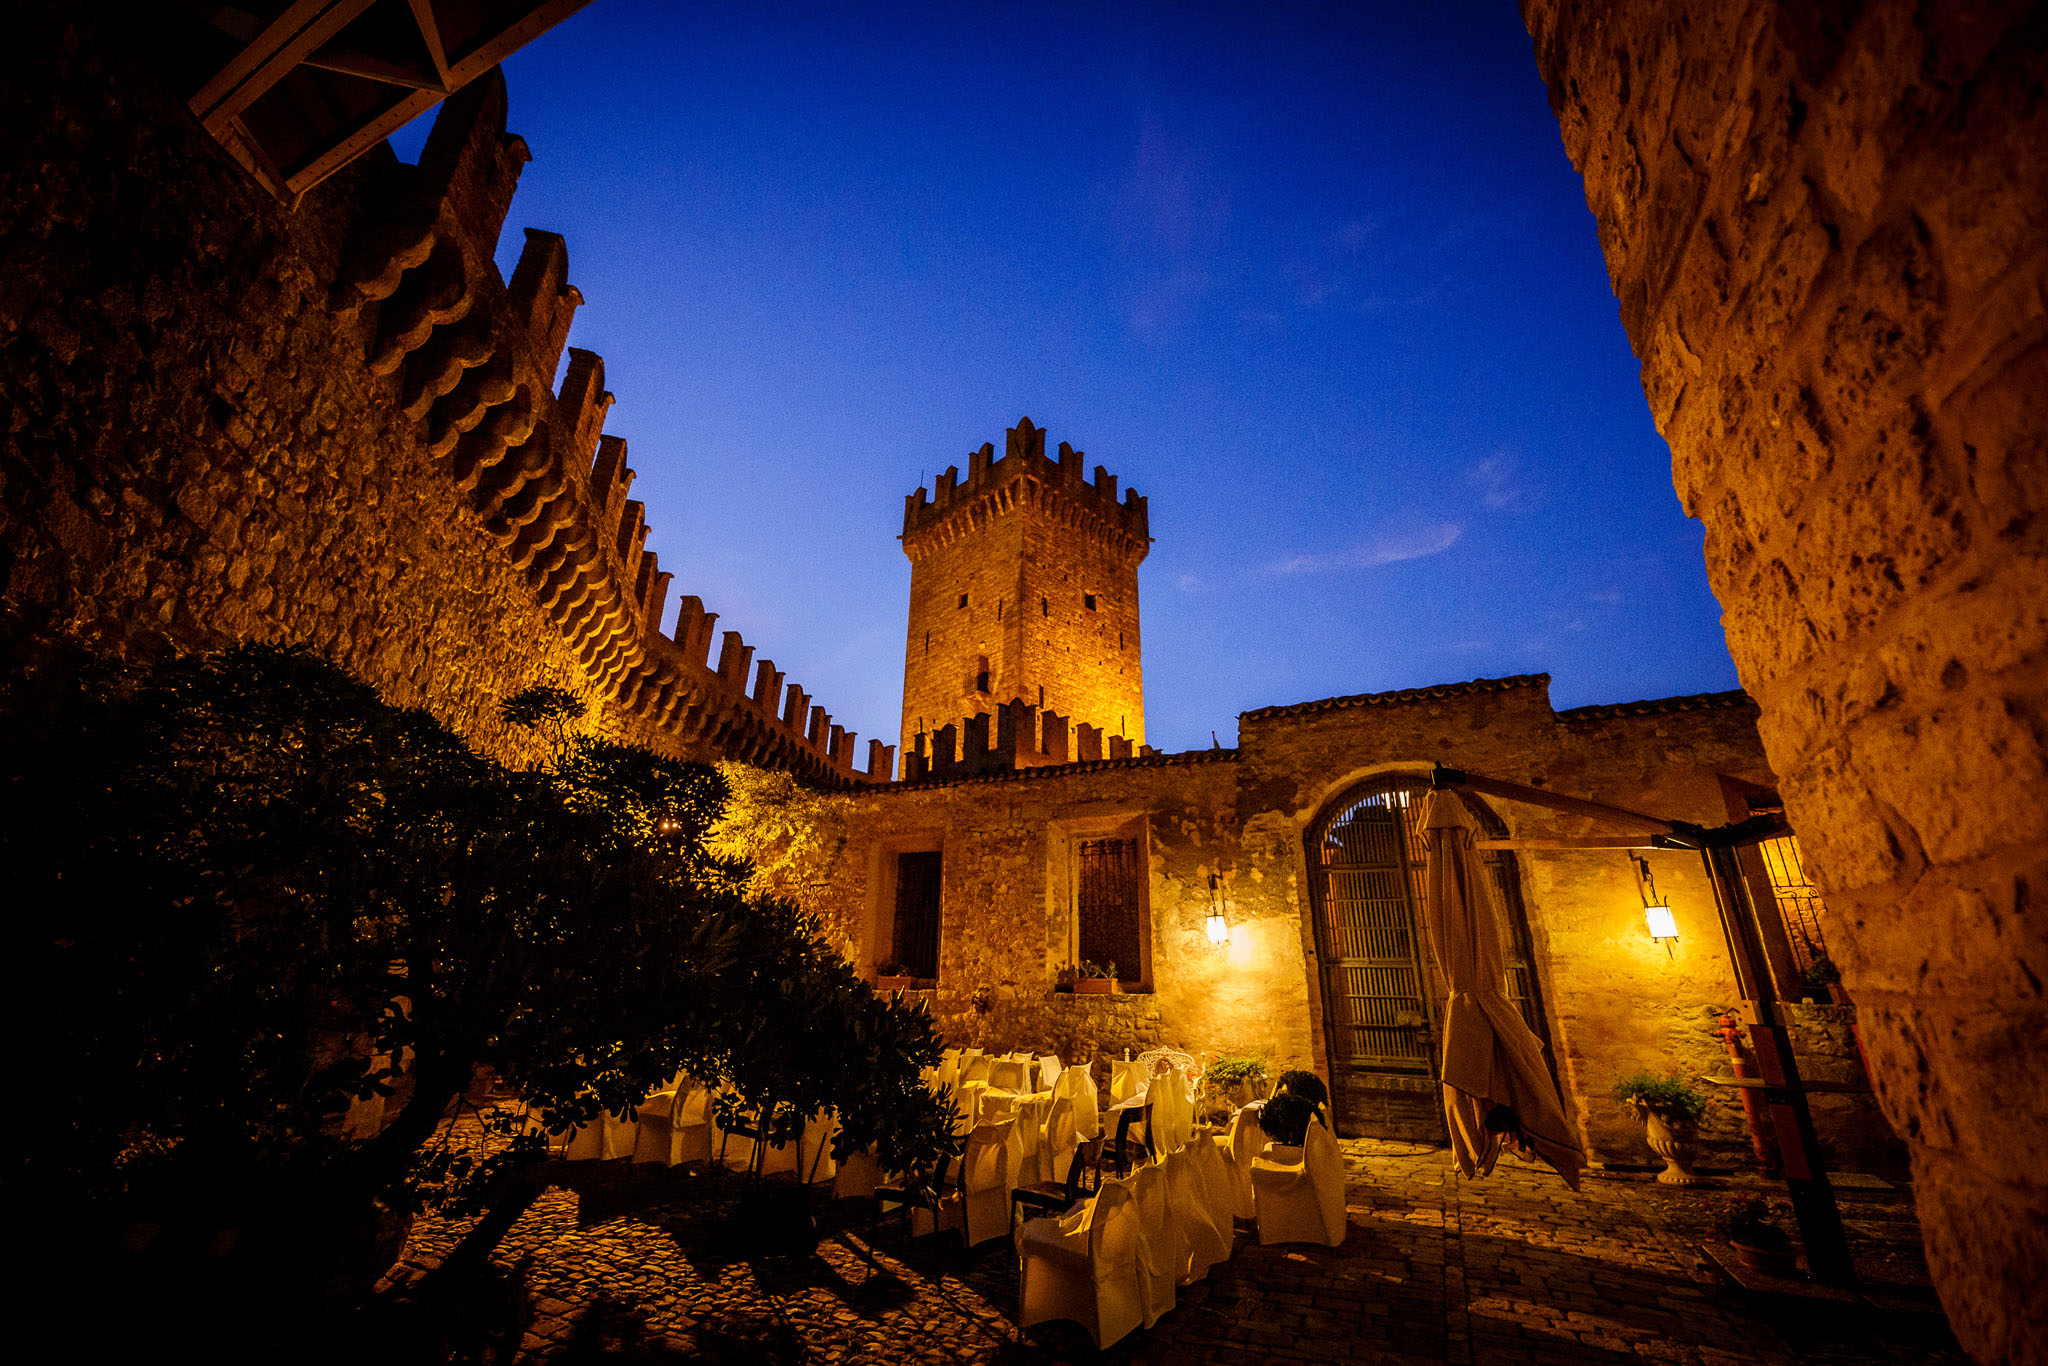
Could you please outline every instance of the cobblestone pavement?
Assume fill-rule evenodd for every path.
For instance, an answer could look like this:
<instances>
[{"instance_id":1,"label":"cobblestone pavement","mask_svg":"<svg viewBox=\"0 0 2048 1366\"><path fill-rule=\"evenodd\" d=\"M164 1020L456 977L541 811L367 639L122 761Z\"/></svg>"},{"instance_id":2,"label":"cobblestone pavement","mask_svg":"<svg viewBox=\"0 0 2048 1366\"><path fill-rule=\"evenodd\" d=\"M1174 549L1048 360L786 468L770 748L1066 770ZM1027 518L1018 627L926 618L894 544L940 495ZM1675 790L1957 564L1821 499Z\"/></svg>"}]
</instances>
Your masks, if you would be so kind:
<instances>
[{"instance_id":1,"label":"cobblestone pavement","mask_svg":"<svg viewBox=\"0 0 2048 1366\"><path fill-rule=\"evenodd\" d=\"M988 1242L968 1258L951 1235L911 1239L893 1217L868 1242L858 1201L829 1209L815 1254L748 1258L735 1244L741 1178L617 1162L550 1165L547 1186L490 1252L503 1302L527 1304L519 1361L842 1363L1111 1361L1121 1363L1407 1362L1626 1363L1963 1362L1928 1291L1908 1192L1874 1181L1839 1192L1868 1297L1851 1301L1749 1292L1736 1287L1703 1252L1708 1207L1699 1192L1659 1186L1642 1174L1591 1174L1576 1195L1545 1171L1507 1165L1484 1181L1464 1181L1441 1149L1361 1140L1345 1143L1351 1232L1341 1247L1263 1247L1240 1229L1232 1261L1181 1293L1176 1311L1099 1357L1075 1326L1044 1324L1019 1340L1012 1326L1016 1272L1007 1243ZM475 1225L422 1218L393 1277L394 1297L428 1293L426 1276Z\"/></svg>"}]
</instances>

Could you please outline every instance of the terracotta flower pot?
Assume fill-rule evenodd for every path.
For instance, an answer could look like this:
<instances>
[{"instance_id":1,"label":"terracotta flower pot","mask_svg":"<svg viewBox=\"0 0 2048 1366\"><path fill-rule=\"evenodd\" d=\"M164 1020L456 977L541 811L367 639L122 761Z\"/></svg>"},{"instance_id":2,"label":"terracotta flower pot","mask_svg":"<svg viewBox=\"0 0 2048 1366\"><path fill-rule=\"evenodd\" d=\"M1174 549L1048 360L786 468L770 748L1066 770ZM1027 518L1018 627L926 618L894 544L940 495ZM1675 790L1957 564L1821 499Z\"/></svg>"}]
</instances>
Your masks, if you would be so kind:
<instances>
[{"instance_id":1,"label":"terracotta flower pot","mask_svg":"<svg viewBox=\"0 0 2048 1366\"><path fill-rule=\"evenodd\" d=\"M1654 1110L1644 1110L1649 1147L1666 1163L1665 1169L1657 1175L1656 1180L1663 1184L1686 1185L1701 1184L1704 1179L1693 1170L1691 1164L1698 1154L1697 1135L1693 1126L1681 1123L1675 1124L1666 1116Z\"/></svg>"},{"instance_id":2,"label":"terracotta flower pot","mask_svg":"<svg viewBox=\"0 0 2048 1366\"><path fill-rule=\"evenodd\" d=\"M1100 978L1081 978L1074 983L1074 991L1078 994L1113 994L1117 989L1117 983L1114 979Z\"/></svg>"},{"instance_id":3,"label":"terracotta flower pot","mask_svg":"<svg viewBox=\"0 0 2048 1366\"><path fill-rule=\"evenodd\" d=\"M1736 1253L1739 1261L1748 1269L1783 1278L1795 1277L1798 1271L1796 1252L1788 1247L1762 1247L1730 1239L1728 1244Z\"/></svg>"}]
</instances>

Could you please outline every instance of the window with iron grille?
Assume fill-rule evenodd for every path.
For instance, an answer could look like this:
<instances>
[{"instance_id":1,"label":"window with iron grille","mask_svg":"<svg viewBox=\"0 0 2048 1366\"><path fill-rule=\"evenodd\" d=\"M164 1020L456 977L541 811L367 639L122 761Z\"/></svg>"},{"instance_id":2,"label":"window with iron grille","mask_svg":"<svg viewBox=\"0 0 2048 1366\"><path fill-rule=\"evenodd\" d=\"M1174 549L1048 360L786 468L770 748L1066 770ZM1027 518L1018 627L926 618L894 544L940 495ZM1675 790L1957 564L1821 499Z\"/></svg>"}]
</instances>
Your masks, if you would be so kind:
<instances>
[{"instance_id":1,"label":"window with iron grille","mask_svg":"<svg viewBox=\"0 0 2048 1366\"><path fill-rule=\"evenodd\" d=\"M1136 838L1083 839L1078 846L1078 884L1077 907L1078 950L1082 961L1098 964L1115 963L1118 979L1133 983L1143 977L1143 941L1140 851Z\"/></svg>"},{"instance_id":2,"label":"window with iron grille","mask_svg":"<svg viewBox=\"0 0 2048 1366\"><path fill-rule=\"evenodd\" d=\"M1822 925L1825 914L1823 899L1804 867L1802 855L1796 836L1789 833L1758 843L1757 850L1767 876L1773 898L1784 921L1789 942L1800 969L1810 968L1816 958L1828 956Z\"/></svg>"},{"instance_id":3,"label":"window with iron grille","mask_svg":"<svg viewBox=\"0 0 2048 1366\"><path fill-rule=\"evenodd\" d=\"M941 912L942 855L938 850L898 854L896 893L892 935L892 960L900 966L902 975L935 980L938 974L938 953Z\"/></svg>"}]
</instances>

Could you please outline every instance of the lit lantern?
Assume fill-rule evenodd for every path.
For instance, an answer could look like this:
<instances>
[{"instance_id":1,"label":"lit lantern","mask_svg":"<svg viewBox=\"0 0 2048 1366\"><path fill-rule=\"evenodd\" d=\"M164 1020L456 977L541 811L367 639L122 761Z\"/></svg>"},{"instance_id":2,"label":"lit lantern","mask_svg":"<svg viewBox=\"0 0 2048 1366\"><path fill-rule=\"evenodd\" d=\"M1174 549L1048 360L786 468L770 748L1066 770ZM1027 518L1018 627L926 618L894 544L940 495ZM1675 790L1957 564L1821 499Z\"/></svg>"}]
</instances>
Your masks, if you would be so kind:
<instances>
[{"instance_id":1,"label":"lit lantern","mask_svg":"<svg viewBox=\"0 0 2048 1366\"><path fill-rule=\"evenodd\" d=\"M1213 873L1209 876L1210 906L1206 924L1207 937L1212 944L1225 947L1230 941L1230 934L1222 900L1218 875Z\"/></svg>"},{"instance_id":2,"label":"lit lantern","mask_svg":"<svg viewBox=\"0 0 2048 1366\"><path fill-rule=\"evenodd\" d=\"M1652 940L1665 946L1669 957L1675 957L1674 945L1679 935L1675 919L1667 900L1658 894L1647 860L1635 855L1630 855L1643 903L1646 923Z\"/></svg>"},{"instance_id":3,"label":"lit lantern","mask_svg":"<svg viewBox=\"0 0 2048 1366\"><path fill-rule=\"evenodd\" d=\"M1653 904L1645 907L1645 915L1651 937L1655 940L1662 942L1675 941L1678 936L1678 931L1673 913L1667 904Z\"/></svg>"}]
</instances>

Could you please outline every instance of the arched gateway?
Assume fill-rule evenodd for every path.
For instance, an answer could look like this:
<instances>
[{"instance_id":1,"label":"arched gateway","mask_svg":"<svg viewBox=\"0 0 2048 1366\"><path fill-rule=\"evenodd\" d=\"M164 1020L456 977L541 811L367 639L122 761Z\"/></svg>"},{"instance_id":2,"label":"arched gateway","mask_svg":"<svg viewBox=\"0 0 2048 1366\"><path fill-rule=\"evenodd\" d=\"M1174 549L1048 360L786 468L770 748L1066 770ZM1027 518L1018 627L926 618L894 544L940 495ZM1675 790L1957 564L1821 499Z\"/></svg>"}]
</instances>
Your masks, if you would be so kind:
<instances>
[{"instance_id":1,"label":"arched gateway","mask_svg":"<svg viewBox=\"0 0 2048 1366\"><path fill-rule=\"evenodd\" d=\"M1438 1085L1435 1025L1446 991L1426 948L1418 912L1425 883L1427 851L1418 822L1428 780L1417 775L1393 774L1373 778L1341 793L1324 807L1306 833L1325 1040L1338 1129L1344 1134L1432 1141L1445 1139ZM1506 990L1538 1035L1548 1040L1513 856L1503 850L1482 854L1506 912ZM1505 838L1503 822L1474 797L1459 794L1485 834Z\"/></svg>"}]
</instances>

